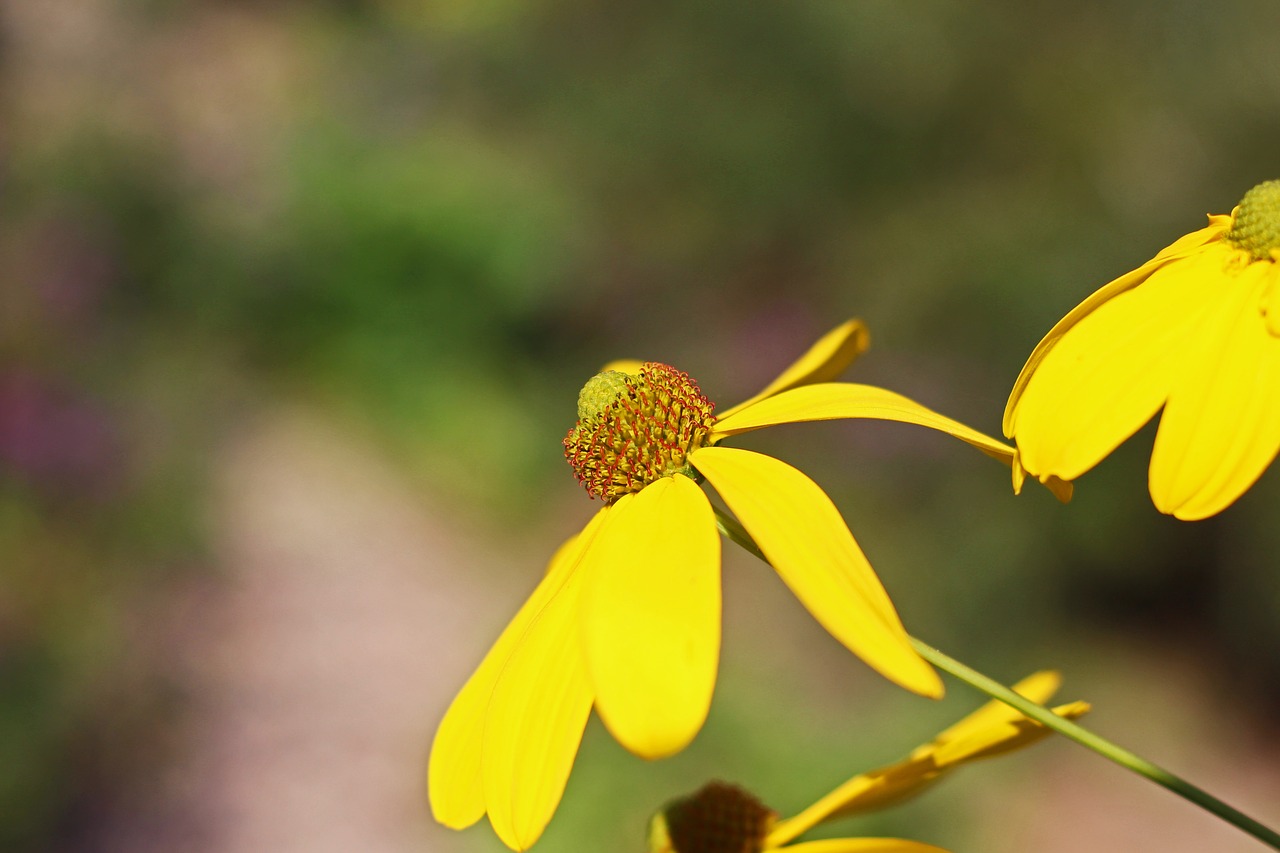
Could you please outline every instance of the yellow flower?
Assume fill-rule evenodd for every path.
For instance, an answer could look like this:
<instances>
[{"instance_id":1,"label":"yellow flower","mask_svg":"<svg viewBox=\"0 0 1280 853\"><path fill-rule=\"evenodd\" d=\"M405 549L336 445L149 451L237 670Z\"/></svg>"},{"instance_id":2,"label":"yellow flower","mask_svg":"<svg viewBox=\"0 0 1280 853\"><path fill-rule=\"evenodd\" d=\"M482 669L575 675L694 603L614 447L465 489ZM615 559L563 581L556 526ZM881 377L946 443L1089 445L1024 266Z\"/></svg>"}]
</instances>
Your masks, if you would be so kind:
<instances>
[{"instance_id":1,"label":"yellow flower","mask_svg":"<svg viewBox=\"0 0 1280 853\"><path fill-rule=\"evenodd\" d=\"M724 438L775 424L841 418L873 418L919 424L952 434L1011 466L1013 449L894 393L872 386L830 382L867 347L866 329L851 320L829 333L761 393L717 417L693 380L673 368L655 363L617 362L586 384L579 399L579 421L565 440L566 456L590 493L606 502L581 532L558 550L542 580L450 706L433 740L428 783L433 814L448 827L463 828L487 815L497 834L512 849L526 849L540 836L560 800L592 706L618 741L640 757L655 758L676 753L696 735L707 716L716 677L720 637L720 542L714 509L699 484L705 478L754 539L787 585L828 631L885 677L921 695L940 696L943 686L932 668L913 650L893 605L831 500L808 477L782 461L754 452L720 446Z\"/></svg>"},{"instance_id":2,"label":"yellow flower","mask_svg":"<svg viewBox=\"0 0 1280 853\"><path fill-rule=\"evenodd\" d=\"M674 801L653 817L649 832L649 853L709 853L724 850L758 853L785 848L792 853L946 853L940 848L914 841L886 838L834 839L790 844L817 825L841 817L888 807L918 794L946 774L964 764L1027 746L1049 734L1050 730L1001 702L991 701L893 765L857 775L797 815L781 821L749 793L735 786L715 781L689 797ZM1044 703L1057 689L1061 678L1053 671L1043 671L1026 678L1013 689L1033 702ZM1074 702L1051 709L1060 716L1075 720L1089 711L1088 703Z\"/></svg>"},{"instance_id":3,"label":"yellow flower","mask_svg":"<svg viewBox=\"0 0 1280 853\"><path fill-rule=\"evenodd\" d=\"M1256 481L1280 449L1280 192L1280 181L1269 181L1251 189L1229 216L1211 215L1207 227L1179 239L1141 267L1103 286L1058 322L1031 354L1013 389L1004 416L1004 435L1017 440L1016 486L1023 471L1043 480L1052 475L1068 481L1086 472L1163 408L1149 468L1149 492L1158 510L1188 521L1208 517L1230 505Z\"/></svg>"}]
</instances>

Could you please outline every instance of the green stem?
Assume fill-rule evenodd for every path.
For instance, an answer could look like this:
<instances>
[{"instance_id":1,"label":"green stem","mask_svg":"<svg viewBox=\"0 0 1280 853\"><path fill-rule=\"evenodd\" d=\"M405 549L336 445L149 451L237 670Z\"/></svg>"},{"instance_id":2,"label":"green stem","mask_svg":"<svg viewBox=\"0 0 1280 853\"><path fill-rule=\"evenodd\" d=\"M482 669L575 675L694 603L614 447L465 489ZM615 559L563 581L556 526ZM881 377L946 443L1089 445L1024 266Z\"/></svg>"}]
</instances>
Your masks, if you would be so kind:
<instances>
[{"instance_id":1,"label":"green stem","mask_svg":"<svg viewBox=\"0 0 1280 853\"><path fill-rule=\"evenodd\" d=\"M1029 700L1003 685L917 639L911 638L912 645L921 656L940 669L984 693L1014 708L1026 716L1092 750L1102 756L1162 786L1215 815L1276 850L1280 850L1280 834L1185 780L1121 747ZM769 562L757 544L736 519L716 507L717 526L724 535L765 562Z\"/></svg>"},{"instance_id":2,"label":"green stem","mask_svg":"<svg viewBox=\"0 0 1280 853\"><path fill-rule=\"evenodd\" d=\"M772 565L751 536L739 522L719 507L713 506L717 527L722 534L767 564Z\"/></svg>"},{"instance_id":3,"label":"green stem","mask_svg":"<svg viewBox=\"0 0 1280 853\"><path fill-rule=\"evenodd\" d=\"M1276 850L1280 850L1280 834L1176 775L1105 739L1072 721L1054 714L1050 710L1023 697L1012 690L919 640L912 637L912 645L926 660L960 680L996 699L1009 705L1030 718L1092 750L1102 756L1164 787L1251 835Z\"/></svg>"}]
</instances>

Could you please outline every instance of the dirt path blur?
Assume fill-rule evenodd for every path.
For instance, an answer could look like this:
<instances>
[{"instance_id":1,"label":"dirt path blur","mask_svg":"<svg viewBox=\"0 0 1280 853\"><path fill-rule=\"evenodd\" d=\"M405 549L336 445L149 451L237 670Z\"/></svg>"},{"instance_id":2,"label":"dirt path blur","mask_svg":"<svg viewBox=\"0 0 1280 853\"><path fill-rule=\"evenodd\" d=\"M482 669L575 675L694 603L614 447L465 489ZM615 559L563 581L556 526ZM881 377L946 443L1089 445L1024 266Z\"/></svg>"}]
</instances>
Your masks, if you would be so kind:
<instances>
[{"instance_id":1,"label":"dirt path blur","mask_svg":"<svg viewBox=\"0 0 1280 853\"><path fill-rule=\"evenodd\" d=\"M441 829L432 822L425 803L425 760L434 724L513 603L478 594L477 586L460 584L461 566L492 569L493 555L480 553L427 506L370 448L317 418L294 412L268 416L227 448L212 514L219 558L225 575L201 621L206 622L187 658L191 705L185 740L187 754L165 786L184 839L152 827L128 827L112 849L177 849L229 853L356 851L452 851L485 849L485 841Z\"/></svg>"}]
</instances>

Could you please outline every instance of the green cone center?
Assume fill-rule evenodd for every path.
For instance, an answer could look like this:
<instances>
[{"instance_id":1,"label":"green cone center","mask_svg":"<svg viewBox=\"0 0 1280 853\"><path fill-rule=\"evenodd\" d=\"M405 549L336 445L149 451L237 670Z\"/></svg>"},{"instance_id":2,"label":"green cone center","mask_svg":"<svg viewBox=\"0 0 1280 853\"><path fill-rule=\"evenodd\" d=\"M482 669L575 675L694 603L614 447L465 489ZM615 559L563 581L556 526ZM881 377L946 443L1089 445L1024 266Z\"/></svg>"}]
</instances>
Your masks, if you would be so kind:
<instances>
[{"instance_id":1,"label":"green cone center","mask_svg":"<svg viewBox=\"0 0 1280 853\"><path fill-rule=\"evenodd\" d=\"M1259 184L1248 191L1240 202L1235 213L1232 227L1226 237L1227 241L1249 252L1256 260L1269 260L1273 251L1280 250L1280 180L1273 180Z\"/></svg>"},{"instance_id":2,"label":"green cone center","mask_svg":"<svg viewBox=\"0 0 1280 853\"><path fill-rule=\"evenodd\" d=\"M611 504L626 494L636 492L660 478L678 472L693 474L686 461L689 453L706 444L715 420L712 404L688 375L665 364L646 362L635 375L611 370L592 377L579 393L578 420L563 441L566 458L589 494Z\"/></svg>"}]
</instances>

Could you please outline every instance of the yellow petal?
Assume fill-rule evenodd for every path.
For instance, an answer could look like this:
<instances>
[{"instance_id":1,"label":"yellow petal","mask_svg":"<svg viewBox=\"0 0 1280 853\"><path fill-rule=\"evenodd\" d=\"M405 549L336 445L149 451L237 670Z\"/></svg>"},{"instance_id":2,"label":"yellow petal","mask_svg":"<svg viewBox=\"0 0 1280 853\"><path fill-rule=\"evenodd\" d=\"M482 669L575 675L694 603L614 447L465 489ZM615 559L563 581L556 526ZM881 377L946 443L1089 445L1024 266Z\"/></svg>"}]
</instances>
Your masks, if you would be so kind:
<instances>
[{"instance_id":1,"label":"yellow petal","mask_svg":"<svg viewBox=\"0 0 1280 853\"><path fill-rule=\"evenodd\" d=\"M486 712L482 758L483 791L490 821L500 839L514 850L526 850L540 837L561 799L594 700L582 657L577 608L582 571L575 571L529 621L495 683Z\"/></svg>"},{"instance_id":2,"label":"yellow petal","mask_svg":"<svg viewBox=\"0 0 1280 853\"><path fill-rule=\"evenodd\" d=\"M1072 499L1074 488L1072 483L1052 475L1047 475L1037 479L1046 486L1057 499L1063 503L1068 503ZM1016 450L1011 464L1012 484L1015 495L1020 494L1027 473L1021 462L1019 454Z\"/></svg>"},{"instance_id":3,"label":"yellow petal","mask_svg":"<svg viewBox=\"0 0 1280 853\"><path fill-rule=\"evenodd\" d=\"M700 487L679 473L648 485L625 506L619 503L582 561L586 582L582 604L582 623L588 669L596 695L598 712L610 731L629 750L648 759L674 754L688 744L701 728L709 709L718 663L721 609L719 540L710 503Z\"/></svg>"},{"instance_id":4,"label":"yellow petal","mask_svg":"<svg viewBox=\"0 0 1280 853\"><path fill-rule=\"evenodd\" d=\"M1002 702L991 701L942 732L934 740L915 749L905 760L855 776L794 817L779 822L770 833L769 840L780 845L831 819L888 807L918 794L943 775L945 771L962 763L1027 746L1052 732ZM1055 671L1041 671L1023 680L1012 689L1040 705L1054 694L1062 680ZM1073 720L1089 710L1087 703L1078 702L1052 709L1056 713Z\"/></svg>"},{"instance_id":5,"label":"yellow petal","mask_svg":"<svg viewBox=\"0 0 1280 853\"><path fill-rule=\"evenodd\" d=\"M610 362L602 367L600 372L604 372L615 371L635 376L639 374L644 362L633 359L621 359Z\"/></svg>"},{"instance_id":6,"label":"yellow petal","mask_svg":"<svg viewBox=\"0 0 1280 853\"><path fill-rule=\"evenodd\" d=\"M650 821L647 841L648 853L677 853L671 840L669 828L666 815L660 811L653 815Z\"/></svg>"},{"instance_id":7,"label":"yellow petal","mask_svg":"<svg viewBox=\"0 0 1280 853\"><path fill-rule=\"evenodd\" d=\"M704 447L691 454L690 461L718 491L795 595L829 632L880 673L909 690L935 698L943 693L942 683L931 667L914 651L890 599L832 503L822 490L800 471L772 457L736 448Z\"/></svg>"},{"instance_id":8,"label":"yellow petal","mask_svg":"<svg viewBox=\"0 0 1280 853\"><path fill-rule=\"evenodd\" d=\"M767 839L767 846L780 846L831 819L888 807L908 798L927 786L938 774L928 762L905 761L855 776L832 791L794 817L779 821L770 832Z\"/></svg>"},{"instance_id":9,"label":"yellow petal","mask_svg":"<svg viewBox=\"0 0 1280 853\"><path fill-rule=\"evenodd\" d=\"M965 738L981 730L1004 725L1016 720L1026 719L1020 712L1003 702L991 700L935 737L932 742L921 747L912 753L913 758L939 745ZM1015 692L1037 704L1043 704L1055 694L1061 683L1061 676L1057 671L1045 670L1030 675L1013 686Z\"/></svg>"},{"instance_id":10,"label":"yellow petal","mask_svg":"<svg viewBox=\"0 0 1280 853\"><path fill-rule=\"evenodd\" d=\"M859 839L832 839L806 842L784 848L792 853L949 853L943 848L915 841L887 838L861 838Z\"/></svg>"},{"instance_id":11,"label":"yellow petal","mask_svg":"<svg viewBox=\"0 0 1280 853\"><path fill-rule=\"evenodd\" d=\"M1006 464L1012 465L1014 449L1004 443L939 414L899 394L873 386L849 383L827 383L799 387L759 401L731 416L717 420L712 435L713 440L765 427L788 423L823 420L860 418L884 420L920 425L943 432L965 441Z\"/></svg>"},{"instance_id":12,"label":"yellow petal","mask_svg":"<svg viewBox=\"0 0 1280 853\"><path fill-rule=\"evenodd\" d=\"M826 334L763 390L749 399L720 413L720 417L726 417L748 406L757 401L794 387L833 380L849 367L853 362L869 345L869 333L864 323L857 319L850 319Z\"/></svg>"},{"instance_id":13,"label":"yellow petal","mask_svg":"<svg viewBox=\"0 0 1280 853\"><path fill-rule=\"evenodd\" d=\"M1027 717L1020 717L977 730L939 745L928 754L932 761L939 770L946 770L960 764L989 758L1026 747L1052 734L1053 730ZM1074 720L1091 711L1090 703L1078 701L1051 708L1052 712L1064 718Z\"/></svg>"},{"instance_id":14,"label":"yellow petal","mask_svg":"<svg viewBox=\"0 0 1280 853\"><path fill-rule=\"evenodd\" d=\"M1045 354L1023 392L1009 422L1026 471L1038 477L1053 475L1069 481L1090 469L1153 416L1166 399L1178 374L1185 369L1187 343L1193 340L1204 313L1217 294L1205 284L1221 277L1223 258L1231 253L1220 244L1158 269L1142 286L1120 293L1083 318Z\"/></svg>"},{"instance_id":15,"label":"yellow petal","mask_svg":"<svg viewBox=\"0 0 1280 853\"><path fill-rule=\"evenodd\" d=\"M485 717L494 686L505 665L536 615L554 598L575 570L584 545L593 539L606 513L602 509L578 536L572 538L556 552L543 579L500 636L448 709L433 739L428 768L428 792L433 815L444 825L458 829L474 824L486 812L482 781L482 753Z\"/></svg>"},{"instance_id":16,"label":"yellow petal","mask_svg":"<svg viewBox=\"0 0 1280 853\"><path fill-rule=\"evenodd\" d=\"M1280 338L1280 248L1272 250L1272 270L1268 276L1268 282L1264 289L1262 302L1260 309L1265 321L1267 331L1274 337Z\"/></svg>"},{"instance_id":17,"label":"yellow petal","mask_svg":"<svg viewBox=\"0 0 1280 853\"><path fill-rule=\"evenodd\" d=\"M1198 325L1180 375L1176 379L1163 412L1150 465L1149 488L1158 510L1189 520L1212 516L1232 503L1255 482L1280 450L1280 339L1270 334L1259 311L1264 292L1276 278L1276 266L1269 261L1251 263L1244 271L1223 281L1204 282L1213 289L1214 303Z\"/></svg>"},{"instance_id":18,"label":"yellow petal","mask_svg":"<svg viewBox=\"0 0 1280 853\"><path fill-rule=\"evenodd\" d=\"M1106 302L1143 282L1159 269L1169 263L1196 253L1208 244L1218 241L1231 228L1232 216L1210 215L1209 226L1180 238L1139 268L1119 277L1096 291L1078 305L1053 327L1038 344L1019 374L1007 404L1003 422L1004 434L1011 439L1014 435L1014 413L1029 381L1043 359L1068 331Z\"/></svg>"},{"instance_id":19,"label":"yellow petal","mask_svg":"<svg viewBox=\"0 0 1280 853\"><path fill-rule=\"evenodd\" d=\"M1027 746L1050 734L1051 730L1025 716L1013 707L996 700L991 700L935 737L933 741L914 750L909 757L914 760L928 760L940 770L971 761L990 757ZM1057 671L1045 670L1030 675L1013 686L1014 692L1042 706L1060 688L1061 676ZM1076 719L1091 710L1087 702L1076 702L1054 708L1053 712L1070 719Z\"/></svg>"}]
</instances>

